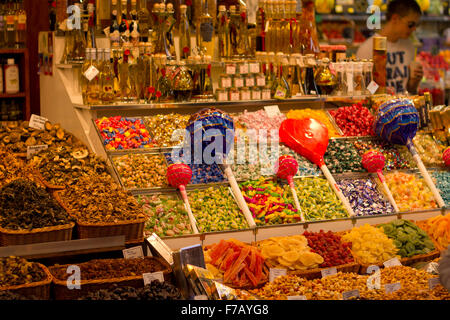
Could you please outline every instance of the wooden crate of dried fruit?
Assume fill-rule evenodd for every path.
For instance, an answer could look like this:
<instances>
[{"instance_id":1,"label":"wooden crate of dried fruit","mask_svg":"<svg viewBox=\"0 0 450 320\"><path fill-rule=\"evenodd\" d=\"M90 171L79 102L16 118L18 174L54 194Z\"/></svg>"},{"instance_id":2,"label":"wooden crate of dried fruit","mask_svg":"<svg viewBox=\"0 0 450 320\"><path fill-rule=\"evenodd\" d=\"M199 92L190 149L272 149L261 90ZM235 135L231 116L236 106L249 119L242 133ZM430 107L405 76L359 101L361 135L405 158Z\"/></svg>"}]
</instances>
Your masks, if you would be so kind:
<instances>
[{"instance_id":1,"label":"wooden crate of dried fruit","mask_svg":"<svg viewBox=\"0 0 450 320\"><path fill-rule=\"evenodd\" d=\"M28 244L49 242L60 241L67 241L72 239L72 234L75 223L66 224L57 226L39 228L28 230L11 230L0 227L0 246L4 246L23 245Z\"/></svg>"},{"instance_id":2,"label":"wooden crate of dried fruit","mask_svg":"<svg viewBox=\"0 0 450 320\"><path fill-rule=\"evenodd\" d=\"M76 264L80 269L81 278L79 283L80 289L72 289L68 288L68 277L71 275L67 273L68 268L75 264L57 265L48 268L53 278L53 295L56 300L74 300L79 299L92 292L112 287L113 285L134 287L139 288L144 286L143 274L147 273L162 272L165 281L173 284L173 279L172 270L168 263L159 257L143 257L145 258L125 259L98 259ZM77 284L69 280L70 284L75 285Z\"/></svg>"}]
</instances>

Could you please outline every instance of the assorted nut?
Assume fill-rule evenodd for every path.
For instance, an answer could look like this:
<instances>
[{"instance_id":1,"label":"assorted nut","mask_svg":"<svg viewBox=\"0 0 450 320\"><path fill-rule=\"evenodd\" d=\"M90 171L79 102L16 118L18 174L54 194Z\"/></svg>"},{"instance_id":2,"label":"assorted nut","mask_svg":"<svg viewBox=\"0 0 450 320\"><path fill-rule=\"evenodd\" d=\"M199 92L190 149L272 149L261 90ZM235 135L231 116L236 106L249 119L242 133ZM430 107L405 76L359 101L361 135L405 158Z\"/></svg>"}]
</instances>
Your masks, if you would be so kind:
<instances>
[{"instance_id":1,"label":"assorted nut","mask_svg":"<svg viewBox=\"0 0 450 320\"><path fill-rule=\"evenodd\" d=\"M7 257L0 257L0 293L2 292L1 288L6 287L19 285L26 284L34 282L39 282L45 280L47 276L45 272L37 263L29 261L20 257L11 256Z\"/></svg>"}]
</instances>

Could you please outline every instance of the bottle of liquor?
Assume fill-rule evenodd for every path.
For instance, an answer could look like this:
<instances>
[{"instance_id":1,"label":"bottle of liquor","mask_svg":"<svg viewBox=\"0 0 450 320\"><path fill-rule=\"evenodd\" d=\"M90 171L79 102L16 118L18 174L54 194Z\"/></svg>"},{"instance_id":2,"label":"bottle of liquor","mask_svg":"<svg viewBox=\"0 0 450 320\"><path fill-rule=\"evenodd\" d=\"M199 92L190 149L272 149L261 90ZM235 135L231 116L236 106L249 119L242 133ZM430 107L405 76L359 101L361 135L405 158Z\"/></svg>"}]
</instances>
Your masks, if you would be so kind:
<instances>
[{"instance_id":1,"label":"bottle of liquor","mask_svg":"<svg viewBox=\"0 0 450 320\"><path fill-rule=\"evenodd\" d=\"M82 27L78 28L75 27L72 31L73 35L73 45L72 58L72 62L80 62L84 61L85 57L86 47L87 49L86 41L85 37L81 28ZM79 8L79 9L81 13L81 4L79 3L74 4Z\"/></svg>"},{"instance_id":2,"label":"bottle of liquor","mask_svg":"<svg viewBox=\"0 0 450 320\"><path fill-rule=\"evenodd\" d=\"M285 99L290 97L291 95L291 91L288 83L285 78L283 74L283 70L284 60L285 58L283 53L282 52L278 52L276 56L277 68L277 75L274 82L273 83L272 87L273 91L273 97L276 99Z\"/></svg>"},{"instance_id":3,"label":"bottle of liquor","mask_svg":"<svg viewBox=\"0 0 450 320\"><path fill-rule=\"evenodd\" d=\"M111 57L111 50L108 48L104 49L102 65L101 66L101 71L100 78L102 91L101 98L103 104L111 104L115 101L114 84L114 76L113 61Z\"/></svg>"},{"instance_id":4,"label":"bottle of liquor","mask_svg":"<svg viewBox=\"0 0 450 320\"><path fill-rule=\"evenodd\" d=\"M272 86L275 80L274 70L275 58L275 53L273 52L269 52L266 57L266 66L267 64L266 73L266 88L272 88Z\"/></svg>"},{"instance_id":5,"label":"bottle of liquor","mask_svg":"<svg viewBox=\"0 0 450 320\"><path fill-rule=\"evenodd\" d=\"M138 22L140 31L140 41L145 42L149 41L148 40L149 32L150 25L149 24L150 15L149 11L147 7L147 0L140 0L140 8L138 12Z\"/></svg>"},{"instance_id":6,"label":"bottle of liquor","mask_svg":"<svg viewBox=\"0 0 450 320\"><path fill-rule=\"evenodd\" d=\"M189 72L185 66L185 62L181 61L178 66L175 70L173 76L172 86L175 99L176 103L177 102L189 101L191 97L193 88L193 82L192 77Z\"/></svg>"},{"instance_id":7,"label":"bottle of liquor","mask_svg":"<svg viewBox=\"0 0 450 320\"><path fill-rule=\"evenodd\" d=\"M180 5L180 21L178 30L179 38L179 55L180 59L187 59L191 54L190 43L189 22L187 18L186 11L187 13L187 6L185 5Z\"/></svg>"},{"instance_id":8,"label":"bottle of liquor","mask_svg":"<svg viewBox=\"0 0 450 320\"><path fill-rule=\"evenodd\" d=\"M120 29L118 21L118 0L112 0L111 4L112 8L111 15L111 23L109 28L109 32L111 47L113 47L116 42L119 46L120 44Z\"/></svg>"},{"instance_id":9,"label":"bottle of liquor","mask_svg":"<svg viewBox=\"0 0 450 320\"><path fill-rule=\"evenodd\" d=\"M87 6L88 16L88 27L86 39L87 41L87 47L90 48L97 48L95 33L95 24L96 20L95 15L95 7L93 1L94 0L90 0L90 1Z\"/></svg>"},{"instance_id":10,"label":"bottle of liquor","mask_svg":"<svg viewBox=\"0 0 450 320\"><path fill-rule=\"evenodd\" d=\"M121 40L121 44L124 45L125 43L129 43L130 39L130 35L129 24L127 14L127 0L121 0L122 11L121 20L119 27L119 29Z\"/></svg>"},{"instance_id":11,"label":"bottle of liquor","mask_svg":"<svg viewBox=\"0 0 450 320\"><path fill-rule=\"evenodd\" d=\"M122 62L119 62L118 69L118 76L120 92L120 97L122 102L129 102L131 89L130 82L129 61L129 57L131 53L128 47L124 47Z\"/></svg>"},{"instance_id":12,"label":"bottle of liquor","mask_svg":"<svg viewBox=\"0 0 450 320\"><path fill-rule=\"evenodd\" d=\"M266 13L266 0L259 0L258 10L256 16L256 51L264 51L266 50L265 45L265 35Z\"/></svg>"},{"instance_id":13,"label":"bottle of liquor","mask_svg":"<svg viewBox=\"0 0 450 320\"><path fill-rule=\"evenodd\" d=\"M217 18L218 32L218 44L219 58L223 58L222 59L231 57L230 56L229 51L229 21L225 6L220 4L219 9L219 13Z\"/></svg>"},{"instance_id":14,"label":"bottle of liquor","mask_svg":"<svg viewBox=\"0 0 450 320\"><path fill-rule=\"evenodd\" d=\"M246 6L242 5L240 5L239 24L238 39L237 52L239 57L248 57L250 54L250 47L248 29L248 21L247 10Z\"/></svg>"},{"instance_id":15,"label":"bottle of liquor","mask_svg":"<svg viewBox=\"0 0 450 320\"><path fill-rule=\"evenodd\" d=\"M151 87L155 88L156 74L156 68L153 67L152 47L150 42L146 42L148 43L145 43L145 70L146 68L145 75L145 90L147 90Z\"/></svg>"},{"instance_id":16,"label":"bottle of liquor","mask_svg":"<svg viewBox=\"0 0 450 320\"><path fill-rule=\"evenodd\" d=\"M6 46L12 48L15 46L16 37L15 20L15 12L12 0L9 0L7 6L7 10L5 15L6 29L5 35L6 41Z\"/></svg>"},{"instance_id":17,"label":"bottle of liquor","mask_svg":"<svg viewBox=\"0 0 450 320\"><path fill-rule=\"evenodd\" d=\"M120 43L114 42L111 49L112 57L112 66L114 73L114 88L115 100L117 101L121 100L121 94L119 78L119 67L122 61L123 57L123 52L119 44Z\"/></svg>"},{"instance_id":18,"label":"bottle of liquor","mask_svg":"<svg viewBox=\"0 0 450 320\"><path fill-rule=\"evenodd\" d=\"M314 56L314 54L307 54L305 58L305 69L306 67L305 75L305 79L304 83L305 89L305 94L308 95L318 95L319 91L315 80L315 74L314 70L316 66L316 60Z\"/></svg>"},{"instance_id":19,"label":"bottle of liquor","mask_svg":"<svg viewBox=\"0 0 450 320\"><path fill-rule=\"evenodd\" d=\"M292 88L291 92L293 97L296 96L300 95L300 96L304 95L304 91L303 86L301 74L300 63L300 58L301 60L300 54L296 53L292 54L294 55L295 64L292 66L293 70L292 84L291 88Z\"/></svg>"},{"instance_id":20,"label":"bottle of liquor","mask_svg":"<svg viewBox=\"0 0 450 320\"><path fill-rule=\"evenodd\" d=\"M3 3L0 3L0 47L4 47L5 45L5 13L6 15L5 7L5 3L1 2Z\"/></svg>"},{"instance_id":21,"label":"bottle of liquor","mask_svg":"<svg viewBox=\"0 0 450 320\"><path fill-rule=\"evenodd\" d=\"M137 102L138 100L138 95L139 73L138 64L139 56L128 55L128 59L129 81L129 85L130 89L128 97L128 101L131 102ZM138 51L139 53L139 48Z\"/></svg>"},{"instance_id":22,"label":"bottle of liquor","mask_svg":"<svg viewBox=\"0 0 450 320\"><path fill-rule=\"evenodd\" d=\"M274 14L273 9L275 0L266 0L266 18L267 20L265 28L265 44L266 50L264 51L271 52L275 49L274 44L276 40L276 33L275 35L276 29L276 22L274 19Z\"/></svg>"},{"instance_id":23,"label":"bottle of liquor","mask_svg":"<svg viewBox=\"0 0 450 320\"><path fill-rule=\"evenodd\" d=\"M239 33L238 35L239 29L239 16L236 11L236 6L232 5L229 8L229 41L228 41L230 45L230 55L233 57L238 55L237 50L238 41Z\"/></svg>"},{"instance_id":24,"label":"bottle of liquor","mask_svg":"<svg viewBox=\"0 0 450 320\"><path fill-rule=\"evenodd\" d=\"M101 104L101 98L100 100L102 89L101 91L100 72L100 60L101 62L103 52L100 49L97 56L97 51L95 48L91 48L91 63L89 68L92 68L93 71L87 71L92 74L96 74L92 78L88 83L87 90L87 96L88 104L91 105L97 104Z\"/></svg>"},{"instance_id":25,"label":"bottle of liquor","mask_svg":"<svg viewBox=\"0 0 450 320\"><path fill-rule=\"evenodd\" d=\"M169 60L174 60L176 56L175 47L175 43L173 33L173 29L177 20L174 17L174 10L173 5L172 3L168 3L166 7L166 14L165 14L167 26L166 37L167 45L170 55L168 56Z\"/></svg>"},{"instance_id":26,"label":"bottle of liquor","mask_svg":"<svg viewBox=\"0 0 450 320\"><path fill-rule=\"evenodd\" d=\"M88 91L88 85L89 81L86 77L86 73L91 64L91 48L86 48L85 58L84 63L81 68L81 90L83 102L83 104L87 105L88 103L87 93Z\"/></svg>"},{"instance_id":27,"label":"bottle of liquor","mask_svg":"<svg viewBox=\"0 0 450 320\"><path fill-rule=\"evenodd\" d=\"M302 54L318 54L320 51L317 30L315 20L315 9L313 0L302 0L302 12L299 25L299 40L302 52Z\"/></svg>"},{"instance_id":28,"label":"bottle of liquor","mask_svg":"<svg viewBox=\"0 0 450 320\"><path fill-rule=\"evenodd\" d=\"M145 85L146 85L145 81L146 73L146 57L147 59L145 52L145 43L141 42L139 44L139 55L137 59L137 77L136 81L137 95L138 100L143 99L144 99Z\"/></svg>"},{"instance_id":29,"label":"bottle of liquor","mask_svg":"<svg viewBox=\"0 0 450 320\"><path fill-rule=\"evenodd\" d=\"M131 39L131 42L133 46L138 47L139 45L140 33L140 29L138 23L137 8L137 4L136 0L131 0L131 10L130 12L132 21L131 22L129 27Z\"/></svg>"},{"instance_id":30,"label":"bottle of liquor","mask_svg":"<svg viewBox=\"0 0 450 320\"><path fill-rule=\"evenodd\" d=\"M214 38L213 40L214 32L214 21L213 17L209 14L208 7L208 0L204 0L205 2L204 7L197 26L197 45L201 56L209 56L214 57Z\"/></svg>"},{"instance_id":31,"label":"bottle of liquor","mask_svg":"<svg viewBox=\"0 0 450 320\"><path fill-rule=\"evenodd\" d=\"M21 0L18 5L17 18L17 23L16 27L17 33L17 38L16 47L23 48L27 47L26 46L27 23L27 16L26 12L24 8L23 0Z\"/></svg>"}]
</instances>

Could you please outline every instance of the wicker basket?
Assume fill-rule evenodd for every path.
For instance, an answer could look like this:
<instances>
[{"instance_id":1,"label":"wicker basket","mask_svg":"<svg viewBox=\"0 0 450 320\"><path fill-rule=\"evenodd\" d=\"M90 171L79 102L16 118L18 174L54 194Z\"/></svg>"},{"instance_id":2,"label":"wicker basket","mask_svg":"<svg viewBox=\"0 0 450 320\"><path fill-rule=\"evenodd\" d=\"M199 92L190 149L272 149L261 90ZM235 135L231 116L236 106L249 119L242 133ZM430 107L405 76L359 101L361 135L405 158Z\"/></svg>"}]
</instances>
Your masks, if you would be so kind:
<instances>
[{"instance_id":1,"label":"wicker basket","mask_svg":"<svg viewBox=\"0 0 450 320\"><path fill-rule=\"evenodd\" d=\"M25 230L12 230L0 228L0 246L24 245L28 244L49 242L60 241L66 241L72 239L72 231L75 225L76 224L72 223L56 226L32 229L31 231Z\"/></svg>"},{"instance_id":2,"label":"wicker basket","mask_svg":"<svg viewBox=\"0 0 450 320\"><path fill-rule=\"evenodd\" d=\"M144 229L147 218L142 218L140 219L119 222L101 223L89 223L77 221L76 223L77 227L77 234L79 239L125 235L125 243L132 243L143 242L144 236ZM72 216L76 219L75 215L71 214L72 210L65 204L60 195L62 191L56 191L52 193L59 204Z\"/></svg>"},{"instance_id":3,"label":"wicker basket","mask_svg":"<svg viewBox=\"0 0 450 320\"><path fill-rule=\"evenodd\" d=\"M41 300L50 300L50 293L51 285L53 278L49 270L43 265L38 263L39 267L45 272L46 278L42 281L25 284L12 286L0 287L0 291L9 291L26 297L30 299L34 297Z\"/></svg>"},{"instance_id":4,"label":"wicker basket","mask_svg":"<svg viewBox=\"0 0 450 320\"><path fill-rule=\"evenodd\" d=\"M144 286L144 281L142 275L137 276L119 277L106 279L86 280L80 280L80 289L69 289L67 285L67 280L60 280L53 276L53 296L55 300L76 300L90 293L103 289L107 289L116 284L121 287L128 286L136 288L140 288ZM164 276L164 280L168 282L173 282L171 267L162 259L158 257L146 257L143 259L150 259L159 261L164 267L162 271ZM62 265L49 267L50 273L54 272L57 269L66 269L71 265L67 264L68 265Z\"/></svg>"},{"instance_id":5,"label":"wicker basket","mask_svg":"<svg viewBox=\"0 0 450 320\"><path fill-rule=\"evenodd\" d=\"M294 271L289 270L288 273L290 275L295 275L309 280L313 279L317 279L322 277L322 270L325 270L329 268L313 268L315 269L303 270L292 270ZM334 266L335 269L336 267L337 272L350 273L358 273L358 272L360 268L360 264L356 262L351 263L342 265Z\"/></svg>"}]
</instances>

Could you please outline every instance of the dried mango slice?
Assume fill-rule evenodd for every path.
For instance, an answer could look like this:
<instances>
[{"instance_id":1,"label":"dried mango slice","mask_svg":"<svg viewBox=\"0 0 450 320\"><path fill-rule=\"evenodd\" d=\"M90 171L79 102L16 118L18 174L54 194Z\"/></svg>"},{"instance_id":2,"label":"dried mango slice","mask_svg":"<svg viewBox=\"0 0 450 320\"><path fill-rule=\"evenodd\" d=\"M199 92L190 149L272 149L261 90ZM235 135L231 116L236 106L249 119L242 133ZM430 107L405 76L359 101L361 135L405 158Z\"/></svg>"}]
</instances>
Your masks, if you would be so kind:
<instances>
[{"instance_id":1,"label":"dried mango slice","mask_svg":"<svg viewBox=\"0 0 450 320\"><path fill-rule=\"evenodd\" d=\"M283 258L287 261L292 262L290 263L295 263L299 258L300 257L300 253L296 251L292 250L287 252L283 255Z\"/></svg>"},{"instance_id":2,"label":"dried mango slice","mask_svg":"<svg viewBox=\"0 0 450 320\"><path fill-rule=\"evenodd\" d=\"M315 264L320 264L324 262L323 258L319 255L315 253L311 252L305 252L300 255L299 259L302 263L304 265L308 267L309 267Z\"/></svg>"}]
</instances>

